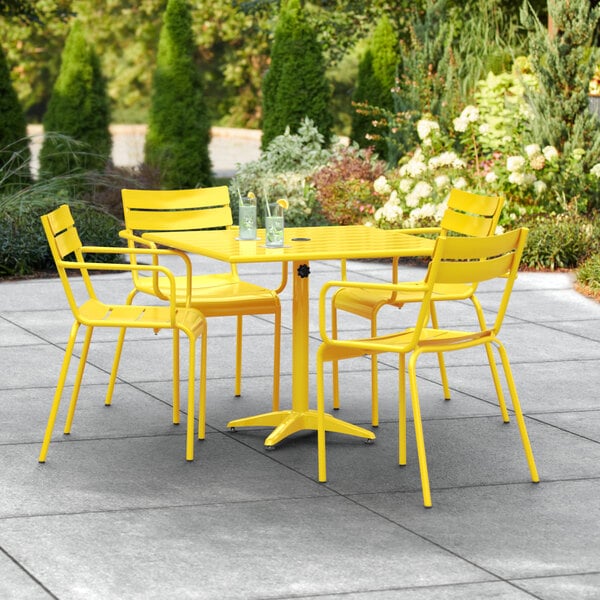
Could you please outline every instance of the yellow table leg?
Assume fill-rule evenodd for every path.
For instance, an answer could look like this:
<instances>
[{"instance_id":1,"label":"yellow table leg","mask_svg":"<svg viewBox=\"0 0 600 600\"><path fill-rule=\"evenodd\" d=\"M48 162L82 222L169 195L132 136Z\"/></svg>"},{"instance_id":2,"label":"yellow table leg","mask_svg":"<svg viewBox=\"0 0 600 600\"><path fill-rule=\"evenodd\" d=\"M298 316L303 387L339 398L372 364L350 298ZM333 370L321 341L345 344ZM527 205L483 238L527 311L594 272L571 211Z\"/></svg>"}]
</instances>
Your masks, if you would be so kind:
<instances>
[{"instance_id":1,"label":"yellow table leg","mask_svg":"<svg viewBox=\"0 0 600 600\"><path fill-rule=\"evenodd\" d=\"M270 426L276 428L265 440L265 447L271 447L298 430L317 430L317 411L309 409L309 264L303 261L296 261L293 266L293 313L292 336L292 410L276 411L230 421L227 426L231 428L254 426ZM346 422L327 414L325 418L325 429L329 431L371 439L375 439L374 433L368 430Z\"/></svg>"}]
</instances>

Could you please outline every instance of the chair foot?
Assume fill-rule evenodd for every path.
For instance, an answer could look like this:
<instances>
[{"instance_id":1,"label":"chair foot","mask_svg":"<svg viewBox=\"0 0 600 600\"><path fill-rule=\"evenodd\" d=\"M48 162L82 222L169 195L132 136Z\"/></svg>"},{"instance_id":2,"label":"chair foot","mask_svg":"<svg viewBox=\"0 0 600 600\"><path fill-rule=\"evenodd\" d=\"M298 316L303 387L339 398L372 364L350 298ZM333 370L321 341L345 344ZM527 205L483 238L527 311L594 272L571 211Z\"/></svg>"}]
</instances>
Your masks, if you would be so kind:
<instances>
[{"instance_id":1,"label":"chair foot","mask_svg":"<svg viewBox=\"0 0 600 600\"><path fill-rule=\"evenodd\" d=\"M236 398L240 398L241 396L241 394L234 394L235 399Z\"/></svg>"}]
</instances>

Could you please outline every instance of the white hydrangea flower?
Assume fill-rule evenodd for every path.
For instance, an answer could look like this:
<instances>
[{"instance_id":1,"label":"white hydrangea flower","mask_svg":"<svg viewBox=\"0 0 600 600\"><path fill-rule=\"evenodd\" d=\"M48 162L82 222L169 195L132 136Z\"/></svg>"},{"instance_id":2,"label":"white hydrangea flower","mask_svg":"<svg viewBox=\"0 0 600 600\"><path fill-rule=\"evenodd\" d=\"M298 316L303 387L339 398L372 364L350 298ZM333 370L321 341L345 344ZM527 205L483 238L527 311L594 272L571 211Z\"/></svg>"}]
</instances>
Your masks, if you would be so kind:
<instances>
[{"instance_id":1,"label":"white hydrangea flower","mask_svg":"<svg viewBox=\"0 0 600 600\"><path fill-rule=\"evenodd\" d=\"M445 201L437 205L435 211L434 218L439 222L441 221L446 211L448 205L448 201L446 199Z\"/></svg>"},{"instance_id":2,"label":"white hydrangea flower","mask_svg":"<svg viewBox=\"0 0 600 600\"><path fill-rule=\"evenodd\" d=\"M530 144L525 147L525 152L528 158L532 158L535 156L540 154L541 150L539 145L537 144Z\"/></svg>"},{"instance_id":3,"label":"white hydrangea flower","mask_svg":"<svg viewBox=\"0 0 600 600\"><path fill-rule=\"evenodd\" d=\"M496 173L492 171L491 171L485 175L485 180L488 183L495 183L498 179L498 177Z\"/></svg>"},{"instance_id":4,"label":"white hydrangea flower","mask_svg":"<svg viewBox=\"0 0 600 600\"><path fill-rule=\"evenodd\" d=\"M598 178L600 178L600 163L598 163L594 165L590 171L591 174Z\"/></svg>"},{"instance_id":5,"label":"white hydrangea flower","mask_svg":"<svg viewBox=\"0 0 600 600\"><path fill-rule=\"evenodd\" d=\"M403 193L408 193L412 187L413 184L413 180L408 178L404 178L400 180L399 185L399 190Z\"/></svg>"},{"instance_id":6,"label":"white hydrangea flower","mask_svg":"<svg viewBox=\"0 0 600 600\"><path fill-rule=\"evenodd\" d=\"M478 108L472 105L467 105L463 110L460 117L465 119L469 122L475 122L479 120L479 112Z\"/></svg>"},{"instance_id":7,"label":"white hydrangea flower","mask_svg":"<svg viewBox=\"0 0 600 600\"><path fill-rule=\"evenodd\" d=\"M544 181L540 180L536 180L533 185L533 187L535 194L539 196L545 192L547 188L547 184Z\"/></svg>"},{"instance_id":8,"label":"white hydrangea flower","mask_svg":"<svg viewBox=\"0 0 600 600\"><path fill-rule=\"evenodd\" d=\"M423 181L419 181L413 189L413 193L420 199L426 198L430 197L433 190L432 186L428 183Z\"/></svg>"},{"instance_id":9,"label":"white hydrangea flower","mask_svg":"<svg viewBox=\"0 0 600 600\"><path fill-rule=\"evenodd\" d=\"M512 173L522 170L525 165L525 161L524 157L518 155L516 156L508 156L506 165L508 171Z\"/></svg>"},{"instance_id":10,"label":"white hydrangea flower","mask_svg":"<svg viewBox=\"0 0 600 600\"><path fill-rule=\"evenodd\" d=\"M434 182L437 188L442 188L448 185L449 185L450 181L449 177L446 175L440 175L436 177L435 176Z\"/></svg>"},{"instance_id":11,"label":"white hydrangea flower","mask_svg":"<svg viewBox=\"0 0 600 600\"><path fill-rule=\"evenodd\" d=\"M458 189L463 189L467 187L467 181L462 177L457 177L453 182L454 187Z\"/></svg>"},{"instance_id":12,"label":"white hydrangea flower","mask_svg":"<svg viewBox=\"0 0 600 600\"><path fill-rule=\"evenodd\" d=\"M427 169L421 149L419 148L407 163L400 168L399 173L401 177L407 176L413 177L417 177L423 173Z\"/></svg>"},{"instance_id":13,"label":"white hydrangea flower","mask_svg":"<svg viewBox=\"0 0 600 600\"><path fill-rule=\"evenodd\" d=\"M491 132L491 128L489 124L490 123L483 123L479 126L478 130L481 135L486 135L490 133Z\"/></svg>"},{"instance_id":14,"label":"white hydrangea flower","mask_svg":"<svg viewBox=\"0 0 600 600\"><path fill-rule=\"evenodd\" d=\"M387 202L388 203L392 205L399 206L399 199L398 194L396 190L392 190L392 191L389 198Z\"/></svg>"},{"instance_id":15,"label":"white hydrangea flower","mask_svg":"<svg viewBox=\"0 0 600 600\"><path fill-rule=\"evenodd\" d=\"M525 175L521 172L517 171L513 171L515 172L511 172L508 178L508 181L513 184L520 186L525 184Z\"/></svg>"},{"instance_id":16,"label":"white hydrangea flower","mask_svg":"<svg viewBox=\"0 0 600 600\"><path fill-rule=\"evenodd\" d=\"M417 131L418 135L421 140L427 140L431 134L431 132L435 130L439 130L439 124L435 121L426 119L422 119L417 122Z\"/></svg>"},{"instance_id":17,"label":"white hydrangea flower","mask_svg":"<svg viewBox=\"0 0 600 600\"><path fill-rule=\"evenodd\" d=\"M558 152L554 146L547 146L543 148L542 152L547 161L551 161L555 159L559 156Z\"/></svg>"},{"instance_id":18,"label":"white hydrangea flower","mask_svg":"<svg viewBox=\"0 0 600 600\"><path fill-rule=\"evenodd\" d=\"M453 126L455 131L458 132L464 132L468 129L469 122L467 119L460 117L453 119Z\"/></svg>"},{"instance_id":19,"label":"white hydrangea flower","mask_svg":"<svg viewBox=\"0 0 600 600\"><path fill-rule=\"evenodd\" d=\"M376 179L373 184L373 188L375 193L383 195L391 193L391 189L389 185L385 176L382 175Z\"/></svg>"},{"instance_id":20,"label":"white hydrangea flower","mask_svg":"<svg viewBox=\"0 0 600 600\"><path fill-rule=\"evenodd\" d=\"M406 206L410 208L414 208L418 206L419 205L420 197L413 190L408 194L407 195L405 199Z\"/></svg>"}]
</instances>

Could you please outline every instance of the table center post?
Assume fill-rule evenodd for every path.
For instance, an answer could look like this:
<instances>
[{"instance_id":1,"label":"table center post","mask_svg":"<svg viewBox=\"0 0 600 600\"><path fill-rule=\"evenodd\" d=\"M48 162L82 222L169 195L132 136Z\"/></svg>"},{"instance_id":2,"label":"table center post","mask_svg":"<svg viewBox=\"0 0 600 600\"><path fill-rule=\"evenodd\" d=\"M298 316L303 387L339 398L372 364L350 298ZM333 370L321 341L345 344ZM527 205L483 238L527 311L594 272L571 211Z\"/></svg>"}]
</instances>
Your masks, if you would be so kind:
<instances>
[{"instance_id":1,"label":"table center post","mask_svg":"<svg viewBox=\"0 0 600 600\"><path fill-rule=\"evenodd\" d=\"M305 261L294 261L293 266L293 304L292 311L293 317L292 340L292 402L293 410L300 412L308 411L309 407L309 275L310 271L309 264Z\"/></svg>"}]
</instances>

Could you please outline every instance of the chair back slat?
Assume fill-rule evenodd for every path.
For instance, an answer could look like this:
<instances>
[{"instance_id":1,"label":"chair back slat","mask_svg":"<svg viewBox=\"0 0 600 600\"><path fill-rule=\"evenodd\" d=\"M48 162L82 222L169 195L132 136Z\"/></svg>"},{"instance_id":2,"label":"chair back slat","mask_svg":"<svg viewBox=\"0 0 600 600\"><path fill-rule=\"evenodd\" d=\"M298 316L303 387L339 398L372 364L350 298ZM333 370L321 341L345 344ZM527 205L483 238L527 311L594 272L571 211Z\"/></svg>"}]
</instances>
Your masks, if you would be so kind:
<instances>
[{"instance_id":1,"label":"chair back slat","mask_svg":"<svg viewBox=\"0 0 600 600\"><path fill-rule=\"evenodd\" d=\"M125 223L126 228L132 231L178 231L197 230L231 226L233 222L230 205L229 191L225 185L217 187L181 190L138 190L122 189L122 195Z\"/></svg>"},{"instance_id":2,"label":"chair back slat","mask_svg":"<svg viewBox=\"0 0 600 600\"><path fill-rule=\"evenodd\" d=\"M431 287L437 283L466 284L475 284L498 278L504 278L505 284L496 313L494 329L498 332L503 320L514 282L518 274L518 270L528 234L528 228L521 228L502 234L483 238L439 237L437 242L427 276Z\"/></svg>"},{"instance_id":3,"label":"chair back slat","mask_svg":"<svg viewBox=\"0 0 600 600\"><path fill-rule=\"evenodd\" d=\"M444 233L450 232L461 235L473 237L481 237L488 236L494 233L499 220L504 201L503 197L486 196L452 188L447 207L441 222L441 227Z\"/></svg>"},{"instance_id":4,"label":"chair back slat","mask_svg":"<svg viewBox=\"0 0 600 600\"><path fill-rule=\"evenodd\" d=\"M82 246L70 209L68 205L62 205L50 213L40 217L53 258L70 306L76 318L80 315L79 305L69 277L69 272L76 269L82 277L87 292L87 296L84 301L96 298L92 283L86 268L82 267L69 268L69 264L74 262L65 259L69 254L74 254L74 260L80 263L83 261Z\"/></svg>"}]
</instances>

